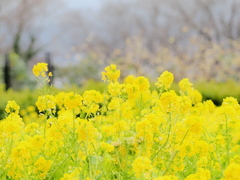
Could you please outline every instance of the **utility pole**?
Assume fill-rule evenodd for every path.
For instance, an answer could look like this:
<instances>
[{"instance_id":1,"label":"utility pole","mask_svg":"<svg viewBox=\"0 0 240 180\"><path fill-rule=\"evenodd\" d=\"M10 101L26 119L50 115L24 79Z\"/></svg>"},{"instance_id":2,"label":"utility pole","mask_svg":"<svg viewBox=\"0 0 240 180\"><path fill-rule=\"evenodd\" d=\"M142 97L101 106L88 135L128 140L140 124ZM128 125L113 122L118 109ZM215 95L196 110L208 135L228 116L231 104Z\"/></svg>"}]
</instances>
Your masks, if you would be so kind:
<instances>
[{"instance_id":1,"label":"utility pole","mask_svg":"<svg viewBox=\"0 0 240 180\"><path fill-rule=\"evenodd\" d=\"M6 52L5 57L5 62L3 72L4 70L4 76L5 90L7 91L11 86L11 78L10 73L11 69L10 65L9 56Z\"/></svg>"},{"instance_id":2,"label":"utility pole","mask_svg":"<svg viewBox=\"0 0 240 180\"><path fill-rule=\"evenodd\" d=\"M48 51L46 54L46 62L48 65L48 74L50 71L53 75L54 73L53 70L54 72L54 67L52 63L51 56L51 55ZM53 76L51 76L49 77L50 81L48 84L50 86L54 85L53 84Z\"/></svg>"}]
</instances>

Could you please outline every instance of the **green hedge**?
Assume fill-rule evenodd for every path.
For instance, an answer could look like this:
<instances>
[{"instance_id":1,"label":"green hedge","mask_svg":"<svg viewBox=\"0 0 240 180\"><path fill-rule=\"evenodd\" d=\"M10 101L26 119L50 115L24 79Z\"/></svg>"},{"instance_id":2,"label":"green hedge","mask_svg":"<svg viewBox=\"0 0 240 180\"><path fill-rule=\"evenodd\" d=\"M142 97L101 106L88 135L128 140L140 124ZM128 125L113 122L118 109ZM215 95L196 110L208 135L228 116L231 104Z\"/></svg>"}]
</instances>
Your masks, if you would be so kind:
<instances>
[{"instance_id":1,"label":"green hedge","mask_svg":"<svg viewBox=\"0 0 240 180\"><path fill-rule=\"evenodd\" d=\"M229 96L235 97L240 103L240 84L236 82L232 81L224 82L226 83L220 83L213 81L207 82L201 81L203 82L198 82L194 83L194 88L200 91L203 97L203 100L206 100L211 99L214 103L216 105L221 105L223 99ZM35 107L35 102L37 101L37 97L42 94L42 90L41 89L37 89L33 91L26 89L20 91L16 91L10 90L6 92L3 85L1 85L0 88L0 119L3 119L5 117L4 110L8 101L11 100L15 100L17 104L19 104L22 110L23 109L24 109L30 105L34 105ZM86 90L93 89L98 90L101 92L103 92L107 85L103 82L96 82L98 81L89 80L85 85L81 87L73 86L64 87L63 89L50 88L48 94L55 94L61 91L67 92L71 92L72 91L81 94ZM178 92L179 92L179 89L177 83L174 83L171 88ZM154 83L152 83L152 87L150 88L154 89Z\"/></svg>"},{"instance_id":2,"label":"green hedge","mask_svg":"<svg viewBox=\"0 0 240 180\"><path fill-rule=\"evenodd\" d=\"M5 117L5 108L7 104L8 101L10 101L14 100L19 105L21 109L25 109L29 106L31 105L35 106L38 96L43 95L44 90L42 89L37 89L33 90L25 89L19 91L15 91L11 89L7 91L5 91L5 89L4 85L0 85L0 100L1 98L0 105L0 119L6 118ZM53 87L49 88L48 89L48 94L56 94L59 92L70 92L72 91L81 94L86 90L93 89L99 90L99 91L103 92L105 85L103 82L98 82L91 80L88 81L88 82L83 85L85 86L79 87L75 85L69 86L67 86L62 89L58 89Z\"/></svg>"},{"instance_id":3,"label":"green hedge","mask_svg":"<svg viewBox=\"0 0 240 180\"><path fill-rule=\"evenodd\" d=\"M230 96L236 98L240 103L240 84L237 82L230 80L226 82L217 82L213 80L212 81L205 82L207 81L201 81L193 83L194 90L195 89L196 89L202 94L203 98L204 101L209 99L213 101L214 104L218 106L222 104L223 99ZM177 83L175 83L172 85L172 89L177 90L175 91L179 92L179 88Z\"/></svg>"},{"instance_id":4,"label":"green hedge","mask_svg":"<svg viewBox=\"0 0 240 180\"><path fill-rule=\"evenodd\" d=\"M223 99L229 96L236 97L234 98L238 99L238 102L240 102L240 84L237 82L231 81L230 79L230 81L222 83L217 82L213 81L207 82L199 82L194 85L195 89L199 90L202 93L204 101L205 100L210 99L217 105L221 105Z\"/></svg>"}]
</instances>

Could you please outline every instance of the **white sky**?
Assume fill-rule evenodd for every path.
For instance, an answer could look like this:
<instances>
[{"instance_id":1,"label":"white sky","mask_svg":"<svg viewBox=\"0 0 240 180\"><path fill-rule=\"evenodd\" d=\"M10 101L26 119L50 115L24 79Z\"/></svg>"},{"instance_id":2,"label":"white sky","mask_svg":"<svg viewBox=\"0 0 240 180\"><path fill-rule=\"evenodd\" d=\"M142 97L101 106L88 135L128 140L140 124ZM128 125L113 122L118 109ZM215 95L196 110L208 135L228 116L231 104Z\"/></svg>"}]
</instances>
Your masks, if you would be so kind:
<instances>
[{"instance_id":1,"label":"white sky","mask_svg":"<svg viewBox=\"0 0 240 180\"><path fill-rule=\"evenodd\" d=\"M100 7L102 2L104 1L100 0L64 0L68 5L69 3L69 7L75 9L75 8L88 9L96 9Z\"/></svg>"}]
</instances>

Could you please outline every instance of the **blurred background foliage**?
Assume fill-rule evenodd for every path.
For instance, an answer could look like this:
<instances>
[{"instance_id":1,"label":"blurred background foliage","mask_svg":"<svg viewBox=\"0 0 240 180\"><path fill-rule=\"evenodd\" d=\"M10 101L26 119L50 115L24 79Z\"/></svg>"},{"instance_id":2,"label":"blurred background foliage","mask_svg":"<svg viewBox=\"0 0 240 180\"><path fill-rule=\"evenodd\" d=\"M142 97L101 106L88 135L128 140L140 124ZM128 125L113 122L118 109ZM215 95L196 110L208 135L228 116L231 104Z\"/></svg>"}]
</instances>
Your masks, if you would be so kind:
<instances>
[{"instance_id":1,"label":"blurred background foliage","mask_svg":"<svg viewBox=\"0 0 240 180\"><path fill-rule=\"evenodd\" d=\"M54 66L54 88L78 90L77 88L85 89L87 85L93 89L101 88L101 73L106 66L115 63L121 71L121 79L130 74L137 76L144 75L154 82L163 71L168 70L174 74L176 83L183 78L187 77L203 95L205 99L213 99L216 104L221 103L221 99L227 96L233 96L239 98L240 64L240 10L240 0L184 0L180 1L176 0L90 0L86 1L68 0L17 0L13 1L1 0L0 5L0 59L0 69L4 67L4 53L10 53L12 88L9 92L1 92L1 99L12 99L13 91L18 91L16 97L24 98L22 105L32 101L27 96L34 95L34 89L36 85L36 81L31 72L32 66L38 62L45 61L45 53L50 51ZM3 83L3 72L0 70L0 83ZM30 89L30 91L20 89ZM1 105L1 110L5 106Z\"/></svg>"}]
</instances>

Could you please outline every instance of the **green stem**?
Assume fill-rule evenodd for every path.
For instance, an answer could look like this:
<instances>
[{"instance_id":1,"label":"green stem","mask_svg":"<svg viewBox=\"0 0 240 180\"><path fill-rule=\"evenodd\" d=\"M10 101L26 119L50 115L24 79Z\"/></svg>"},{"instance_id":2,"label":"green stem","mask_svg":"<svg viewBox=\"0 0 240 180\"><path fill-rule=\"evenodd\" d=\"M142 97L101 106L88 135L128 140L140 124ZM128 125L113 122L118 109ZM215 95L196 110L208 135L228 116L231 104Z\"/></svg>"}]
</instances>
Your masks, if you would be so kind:
<instances>
[{"instance_id":1,"label":"green stem","mask_svg":"<svg viewBox=\"0 0 240 180\"><path fill-rule=\"evenodd\" d=\"M108 179L107 175L103 167L103 166L100 165L100 167L103 173L106 178L107 179ZM97 154L97 151L93 143L91 141L91 143L96 154ZM98 163L100 163L99 159L97 158ZM104 152L104 154L105 154L105 153Z\"/></svg>"},{"instance_id":2,"label":"green stem","mask_svg":"<svg viewBox=\"0 0 240 180\"><path fill-rule=\"evenodd\" d=\"M7 163L8 158L11 152L13 144L13 138L11 137L9 148L5 159L3 164L2 168L6 168L5 167Z\"/></svg>"},{"instance_id":3,"label":"green stem","mask_svg":"<svg viewBox=\"0 0 240 180\"><path fill-rule=\"evenodd\" d=\"M216 144L213 143L214 149L216 153L218 163L219 163L221 171L223 172L224 170L221 164L220 155L219 157L218 150ZM211 136L207 130L208 129L204 128L205 131L209 137L211 142L215 142L211 137Z\"/></svg>"},{"instance_id":4,"label":"green stem","mask_svg":"<svg viewBox=\"0 0 240 180\"><path fill-rule=\"evenodd\" d=\"M230 156L229 152L230 140L228 132L228 118L225 112L226 126L225 132L226 140L225 138L226 142L226 151L227 165L230 163Z\"/></svg>"},{"instance_id":5,"label":"green stem","mask_svg":"<svg viewBox=\"0 0 240 180\"><path fill-rule=\"evenodd\" d=\"M174 159L179 151L177 151L179 150L175 151L170 160L167 166L167 167L163 173L163 176L166 174L170 167ZM187 131L184 136L180 144L181 146L186 137L189 131Z\"/></svg>"},{"instance_id":6,"label":"green stem","mask_svg":"<svg viewBox=\"0 0 240 180\"><path fill-rule=\"evenodd\" d=\"M73 108L73 138L75 141L75 113Z\"/></svg>"},{"instance_id":7,"label":"green stem","mask_svg":"<svg viewBox=\"0 0 240 180\"><path fill-rule=\"evenodd\" d=\"M75 159L77 160L78 155L77 154L77 144L76 129L75 114L74 108L73 110L73 148Z\"/></svg>"},{"instance_id":8,"label":"green stem","mask_svg":"<svg viewBox=\"0 0 240 180\"><path fill-rule=\"evenodd\" d=\"M51 174L48 179L50 179L54 176L53 175L62 165L70 156L68 156L54 169L55 170L51 172Z\"/></svg>"},{"instance_id":9,"label":"green stem","mask_svg":"<svg viewBox=\"0 0 240 180\"><path fill-rule=\"evenodd\" d=\"M171 115L170 113L169 120L170 124L169 122L169 127L167 139L165 142L160 148L157 152L151 159L152 160L156 157L167 144L170 136L171 126Z\"/></svg>"},{"instance_id":10,"label":"green stem","mask_svg":"<svg viewBox=\"0 0 240 180\"><path fill-rule=\"evenodd\" d=\"M44 140L46 137L46 131L47 123L47 119L45 120L44 129Z\"/></svg>"},{"instance_id":11,"label":"green stem","mask_svg":"<svg viewBox=\"0 0 240 180\"><path fill-rule=\"evenodd\" d=\"M91 160L89 156L88 157L88 153L87 150L88 152L88 147L85 141L84 142L84 148L87 159L88 167L88 173L91 180L93 179L92 176L92 172L91 161L90 163Z\"/></svg>"},{"instance_id":12,"label":"green stem","mask_svg":"<svg viewBox=\"0 0 240 180\"><path fill-rule=\"evenodd\" d=\"M162 175L163 176L166 174L170 167L174 159L179 151L175 151L170 160L168 164L166 169L165 170Z\"/></svg>"}]
</instances>

